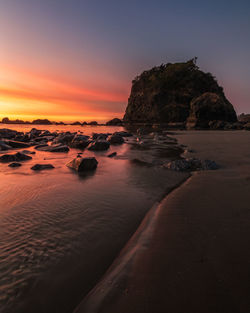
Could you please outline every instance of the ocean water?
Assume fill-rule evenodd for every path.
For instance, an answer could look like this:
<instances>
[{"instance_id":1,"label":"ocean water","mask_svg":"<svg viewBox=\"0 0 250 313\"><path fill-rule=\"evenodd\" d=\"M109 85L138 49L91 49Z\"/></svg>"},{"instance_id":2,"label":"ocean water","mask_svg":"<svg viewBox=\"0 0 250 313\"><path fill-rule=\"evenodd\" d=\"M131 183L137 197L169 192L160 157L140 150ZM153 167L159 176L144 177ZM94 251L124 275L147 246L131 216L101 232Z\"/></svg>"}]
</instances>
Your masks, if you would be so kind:
<instances>
[{"instance_id":1,"label":"ocean water","mask_svg":"<svg viewBox=\"0 0 250 313\"><path fill-rule=\"evenodd\" d=\"M111 147L108 151L96 152L85 150L70 149L69 153L54 153L37 151L32 160L23 162L21 168L12 168L0 163L0 313L34 312L39 313L72 312L82 299L100 279L134 232L150 208L161 199L169 190L183 179L183 174L167 170L161 164L175 157L171 144L164 142L164 134L160 138L154 134L126 138L126 144ZM98 162L97 170L80 176L64 165L77 156L77 152L83 152L83 156L95 156ZM89 126L37 126L36 128L61 131L78 131L90 136L94 132L103 133L121 131L123 127ZM35 163L52 163L56 169L35 172L30 169ZM21 131L30 131L31 125L9 125L6 127ZM108 158L107 155L114 151L118 153L115 158ZM29 150L35 150L32 146Z\"/></svg>"}]
</instances>

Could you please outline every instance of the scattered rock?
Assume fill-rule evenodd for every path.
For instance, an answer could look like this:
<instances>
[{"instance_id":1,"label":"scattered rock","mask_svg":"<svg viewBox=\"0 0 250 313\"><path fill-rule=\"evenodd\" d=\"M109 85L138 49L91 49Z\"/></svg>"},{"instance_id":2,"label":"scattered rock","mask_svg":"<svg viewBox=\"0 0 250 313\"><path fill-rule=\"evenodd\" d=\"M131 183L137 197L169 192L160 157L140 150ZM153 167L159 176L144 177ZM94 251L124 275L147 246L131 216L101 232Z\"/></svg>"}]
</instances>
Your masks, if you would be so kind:
<instances>
[{"instance_id":1,"label":"scattered rock","mask_svg":"<svg viewBox=\"0 0 250 313\"><path fill-rule=\"evenodd\" d=\"M12 147L13 148L28 148L31 146L27 143L17 141L9 140L8 140L7 139L6 144Z\"/></svg>"},{"instance_id":2,"label":"scattered rock","mask_svg":"<svg viewBox=\"0 0 250 313\"><path fill-rule=\"evenodd\" d=\"M171 162L170 162L165 166L169 169L177 171L190 171L209 170L215 170L219 168L219 167L214 161L208 160L201 161L201 160L195 158L191 158L189 159L185 159L175 160Z\"/></svg>"},{"instance_id":3,"label":"scattered rock","mask_svg":"<svg viewBox=\"0 0 250 313\"><path fill-rule=\"evenodd\" d=\"M6 154L1 156L0 158L0 162L5 163L13 162L18 161L16 162L21 161L30 160L33 158L25 154L19 152L15 154Z\"/></svg>"},{"instance_id":4,"label":"scattered rock","mask_svg":"<svg viewBox=\"0 0 250 313\"><path fill-rule=\"evenodd\" d=\"M23 164L16 162L12 162L14 163L11 163L7 166L12 167L19 167Z\"/></svg>"},{"instance_id":5,"label":"scattered rock","mask_svg":"<svg viewBox=\"0 0 250 313\"><path fill-rule=\"evenodd\" d=\"M106 140L110 134L108 133L93 133L92 135L92 139L95 140Z\"/></svg>"},{"instance_id":6,"label":"scattered rock","mask_svg":"<svg viewBox=\"0 0 250 313\"><path fill-rule=\"evenodd\" d=\"M49 169L53 169L55 167L51 164L37 164L31 167L31 169L35 171L37 171Z\"/></svg>"},{"instance_id":7,"label":"scattered rock","mask_svg":"<svg viewBox=\"0 0 250 313\"><path fill-rule=\"evenodd\" d=\"M32 154L32 155L37 153L35 151L23 150L22 153L30 155L28 154Z\"/></svg>"},{"instance_id":8,"label":"scattered rock","mask_svg":"<svg viewBox=\"0 0 250 313\"><path fill-rule=\"evenodd\" d=\"M113 134L109 139L108 142L109 140L110 144L120 144L124 143L124 141L123 137L117 134Z\"/></svg>"},{"instance_id":9,"label":"scattered rock","mask_svg":"<svg viewBox=\"0 0 250 313\"><path fill-rule=\"evenodd\" d=\"M88 148L88 150L93 151L101 151L108 150L110 146L110 143L107 141L101 140L100 140L93 142Z\"/></svg>"},{"instance_id":10,"label":"scattered rock","mask_svg":"<svg viewBox=\"0 0 250 313\"><path fill-rule=\"evenodd\" d=\"M55 144L55 145L40 147L38 150L40 151L53 152L68 152L69 150L68 146L60 144Z\"/></svg>"},{"instance_id":11,"label":"scattered rock","mask_svg":"<svg viewBox=\"0 0 250 313\"><path fill-rule=\"evenodd\" d=\"M89 157L85 158L77 157L67 164L67 168L68 167L72 169L73 169L78 172L88 171L96 169L97 165L98 165L98 161L93 157Z\"/></svg>"},{"instance_id":12,"label":"scattered rock","mask_svg":"<svg viewBox=\"0 0 250 313\"><path fill-rule=\"evenodd\" d=\"M108 157L111 158L117 155L117 152L114 152L110 154L109 153Z\"/></svg>"},{"instance_id":13,"label":"scattered rock","mask_svg":"<svg viewBox=\"0 0 250 313\"><path fill-rule=\"evenodd\" d=\"M116 132L112 135L118 135L122 137L129 137L134 136L130 133L125 131L118 131L120 132Z\"/></svg>"}]
</instances>

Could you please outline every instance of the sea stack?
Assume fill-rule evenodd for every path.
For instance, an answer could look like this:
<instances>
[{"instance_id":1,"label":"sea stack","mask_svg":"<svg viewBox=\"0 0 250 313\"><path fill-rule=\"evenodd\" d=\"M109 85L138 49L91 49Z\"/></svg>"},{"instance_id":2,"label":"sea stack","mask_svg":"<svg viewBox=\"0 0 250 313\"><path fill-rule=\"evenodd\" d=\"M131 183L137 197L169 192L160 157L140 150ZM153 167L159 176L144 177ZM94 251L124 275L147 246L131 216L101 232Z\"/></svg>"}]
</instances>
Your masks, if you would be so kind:
<instances>
[{"instance_id":1,"label":"sea stack","mask_svg":"<svg viewBox=\"0 0 250 313\"><path fill-rule=\"evenodd\" d=\"M216 80L211 73L206 73L200 70L196 63L196 58L186 62L180 63L170 63L159 66L143 72L132 81L132 85L131 92L124 117L124 122L135 123L186 123L188 128L207 128L210 121L223 121L233 123L237 121L237 117L233 106L227 99L221 86L219 86Z\"/></svg>"}]
</instances>

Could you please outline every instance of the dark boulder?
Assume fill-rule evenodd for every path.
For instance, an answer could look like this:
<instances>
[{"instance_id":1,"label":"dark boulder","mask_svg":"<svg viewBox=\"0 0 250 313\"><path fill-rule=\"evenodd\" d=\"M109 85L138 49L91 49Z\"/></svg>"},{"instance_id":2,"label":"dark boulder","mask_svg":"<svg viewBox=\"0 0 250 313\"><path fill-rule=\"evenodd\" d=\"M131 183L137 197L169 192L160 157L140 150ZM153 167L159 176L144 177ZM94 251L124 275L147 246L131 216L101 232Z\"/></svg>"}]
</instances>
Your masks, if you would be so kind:
<instances>
[{"instance_id":1,"label":"dark boulder","mask_svg":"<svg viewBox=\"0 0 250 313\"><path fill-rule=\"evenodd\" d=\"M7 166L11 167L15 168L13 167L19 167L23 164L16 162L12 162L14 163L11 163Z\"/></svg>"},{"instance_id":2,"label":"dark boulder","mask_svg":"<svg viewBox=\"0 0 250 313\"><path fill-rule=\"evenodd\" d=\"M15 154L6 154L1 156L0 158L0 162L4 163L15 162L30 160L32 159L32 157L22 153L19 152Z\"/></svg>"},{"instance_id":3,"label":"dark boulder","mask_svg":"<svg viewBox=\"0 0 250 313\"><path fill-rule=\"evenodd\" d=\"M48 169L52 169L55 167L51 164L37 164L31 167L31 169L35 171L39 171Z\"/></svg>"},{"instance_id":4,"label":"dark boulder","mask_svg":"<svg viewBox=\"0 0 250 313\"><path fill-rule=\"evenodd\" d=\"M40 151L51 152L68 152L69 150L68 146L60 144L56 144L54 145L49 145L51 146L47 145L42 147L36 148L36 149Z\"/></svg>"},{"instance_id":5,"label":"dark boulder","mask_svg":"<svg viewBox=\"0 0 250 313\"><path fill-rule=\"evenodd\" d=\"M2 128L4 129L0 129L0 138L4 138L9 139L15 138L15 136L16 136L18 132L10 129Z\"/></svg>"},{"instance_id":6,"label":"dark boulder","mask_svg":"<svg viewBox=\"0 0 250 313\"><path fill-rule=\"evenodd\" d=\"M101 151L108 150L110 146L110 143L108 141L100 140L98 141L96 141L91 144L88 148L88 150L95 151Z\"/></svg>"},{"instance_id":7,"label":"dark boulder","mask_svg":"<svg viewBox=\"0 0 250 313\"><path fill-rule=\"evenodd\" d=\"M13 148L29 148L30 146L28 143L22 142L12 140L8 140L7 139L6 144L12 147Z\"/></svg>"},{"instance_id":8,"label":"dark boulder","mask_svg":"<svg viewBox=\"0 0 250 313\"><path fill-rule=\"evenodd\" d=\"M117 152L114 152L110 154L109 153L108 157L111 158L116 156L117 154Z\"/></svg>"},{"instance_id":9,"label":"dark boulder","mask_svg":"<svg viewBox=\"0 0 250 313\"><path fill-rule=\"evenodd\" d=\"M111 144L120 144L124 143L124 141L123 137L117 134L113 134L108 140L110 143Z\"/></svg>"},{"instance_id":10,"label":"dark boulder","mask_svg":"<svg viewBox=\"0 0 250 313\"><path fill-rule=\"evenodd\" d=\"M195 118L195 108L199 105L194 100L206 93L216 94L221 99L217 101L218 115L213 110L213 103L207 106L209 112L207 117L209 121L214 120L221 120L233 122L237 120L236 115L232 106L224 95L223 88L219 86L212 74L201 71L196 64L196 58L187 62L174 64L168 63L144 72L133 80L132 85L131 92L124 117L124 122L135 123L158 123L162 124L167 123L185 123L190 115L191 102L193 102L193 108L191 112ZM204 114L201 115L205 118Z\"/></svg>"},{"instance_id":11,"label":"dark boulder","mask_svg":"<svg viewBox=\"0 0 250 313\"><path fill-rule=\"evenodd\" d=\"M190 115L187 121L187 128L208 128L211 121L214 123L214 121L217 121L217 127L224 128L226 122L237 122L237 117L235 111L231 103L224 97L215 93L207 92L196 98L192 100L190 108Z\"/></svg>"},{"instance_id":12,"label":"dark boulder","mask_svg":"<svg viewBox=\"0 0 250 313\"><path fill-rule=\"evenodd\" d=\"M98 165L98 161L93 157L89 157L85 158L77 157L67 164L67 168L68 167L78 172L88 171L96 169L97 165Z\"/></svg>"}]
</instances>

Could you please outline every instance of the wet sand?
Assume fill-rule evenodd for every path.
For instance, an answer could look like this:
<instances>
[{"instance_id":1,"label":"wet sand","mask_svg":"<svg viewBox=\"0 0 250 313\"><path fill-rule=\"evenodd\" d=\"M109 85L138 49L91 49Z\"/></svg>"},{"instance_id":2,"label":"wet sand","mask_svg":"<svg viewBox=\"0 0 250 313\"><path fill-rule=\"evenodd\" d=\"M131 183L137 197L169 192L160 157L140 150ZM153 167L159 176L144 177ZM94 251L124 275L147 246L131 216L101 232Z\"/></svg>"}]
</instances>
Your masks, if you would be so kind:
<instances>
[{"instance_id":1,"label":"wet sand","mask_svg":"<svg viewBox=\"0 0 250 313\"><path fill-rule=\"evenodd\" d=\"M250 312L250 245L250 132L238 131L198 131L190 132L177 132L175 136L181 143L196 151L189 156L215 160L222 167L218 170L193 173L192 177L166 197L160 205L149 212L139 228L100 282L79 305L75 312L80 313L124 313L202 313L245 313Z\"/></svg>"}]
</instances>

